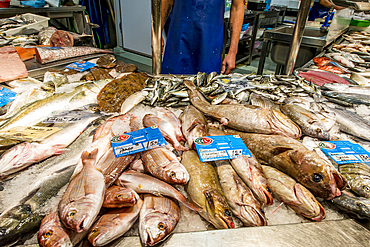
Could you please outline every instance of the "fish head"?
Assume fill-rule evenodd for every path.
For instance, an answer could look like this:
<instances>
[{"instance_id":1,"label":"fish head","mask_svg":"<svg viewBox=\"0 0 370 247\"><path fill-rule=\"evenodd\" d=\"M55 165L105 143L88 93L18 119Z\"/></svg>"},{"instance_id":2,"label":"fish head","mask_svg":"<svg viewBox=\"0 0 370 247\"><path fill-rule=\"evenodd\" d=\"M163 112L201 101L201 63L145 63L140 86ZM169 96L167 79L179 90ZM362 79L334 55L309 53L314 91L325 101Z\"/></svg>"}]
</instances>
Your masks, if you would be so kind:
<instances>
[{"instance_id":1,"label":"fish head","mask_svg":"<svg viewBox=\"0 0 370 247\"><path fill-rule=\"evenodd\" d=\"M95 225L94 225L88 234L88 241L94 246L101 246L105 245L111 241L115 231L109 230L109 227L100 226L97 224Z\"/></svg>"},{"instance_id":2,"label":"fish head","mask_svg":"<svg viewBox=\"0 0 370 247\"><path fill-rule=\"evenodd\" d=\"M261 209L256 208L252 206L247 205L243 205L240 209L240 214L243 219L244 226L254 227L255 226L263 226L267 225L267 221L264 214L263 210Z\"/></svg>"},{"instance_id":3,"label":"fish head","mask_svg":"<svg viewBox=\"0 0 370 247\"><path fill-rule=\"evenodd\" d=\"M149 113L145 115L143 119L143 124L145 127L158 126L159 124L160 119L156 116L153 114Z\"/></svg>"},{"instance_id":4,"label":"fish head","mask_svg":"<svg viewBox=\"0 0 370 247\"><path fill-rule=\"evenodd\" d=\"M305 129L307 135L323 140L329 140L330 138L329 133L325 127L325 126L322 122L318 123L319 122L313 122L309 123L311 127Z\"/></svg>"},{"instance_id":5,"label":"fish head","mask_svg":"<svg viewBox=\"0 0 370 247\"><path fill-rule=\"evenodd\" d=\"M206 212L209 218L209 221L218 229L222 229L235 228L234 222L233 221L231 212L227 203L223 196L218 192L215 190L209 190L203 192L206 198Z\"/></svg>"},{"instance_id":6,"label":"fish head","mask_svg":"<svg viewBox=\"0 0 370 247\"><path fill-rule=\"evenodd\" d=\"M141 240L144 246L152 246L165 239L172 231L175 227L178 222L168 215L160 213L153 213L146 216L144 220L140 224L140 234Z\"/></svg>"},{"instance_id":7,"label":"fish head","mask_svg":"<svg viewBox=\"0 0 370 247\"><path fill-rule=\"evenodd\" d=\"M295 150L289 151L289 156L292 162L296 163L295 167L299 167L298 175L298 179L302 185L306 187L315 195L327 200L333 199L336 196L340 196L340 190L344 189L347 183L344 177L330 164L321 158L315 153L311 151L307 150L299 150Z\"/></svg>"},{"instance_id":8,"label":"fish head","mask_svg":"<svg viewBox=\"0 0 370 247\"><path fill-rule=\"evenodd\" d=\"M166 181L172 184L183 184L181 185L187 184L188 180L189 182L190 177L185 167L183 166L178 162L172 162L166 166L166 173L165 178L166 176Z\"/></svg>"},{"instance_id":9,"label":"fish head","mask_svg":"<svg viewBox=\"0 0 370 247\"><path fill-rule=\"evenodd\" d=\"M73 245L68 234L68 230L63 229L62 224L59 219L57 212L56 212L46 216L42 221L38 233L37 238L38 236L38 241L41 247L62 247L60 246L67 247L72 247Z\"/></svg>"},{"instance_id":10,"label":"fish head","mask_svg":"<svg viewBox=\"0 0 370 247\"><path fill-rule=\"evenodd\" d=\"M113 207L117 207L132 206L136 204L139 199L139 197L137 193L131 189L117 186L111 186L106 192L106 196L104 200L103 207L109 207L107 208Z\"/></svg>"},{"instance_id":11,"label":"fish head","mask_svg":"<svg viewBox=\"0 0 370 247\"><path fill-rule=\"evenodd\" d=\"M370 198L370 180L368 179L353 179L351 182L351 186L350 186L352 191L353 191L358 195L362 197Z\"/></svg>"},{"instance_id":12,"label":"fish head","mask_svg":"<svg viewBox=\"0 0 370 247\"><path fill-rule=\"evenodd\" d=\"M83 202L83 200L73 202L62 210L60 214L60 217L65 226L79 233L84 231L88 229L91 225L93 223L94 217L90 217L89 213L90 209L92 203L87 202Z\"/></svg>"}]
</instances>

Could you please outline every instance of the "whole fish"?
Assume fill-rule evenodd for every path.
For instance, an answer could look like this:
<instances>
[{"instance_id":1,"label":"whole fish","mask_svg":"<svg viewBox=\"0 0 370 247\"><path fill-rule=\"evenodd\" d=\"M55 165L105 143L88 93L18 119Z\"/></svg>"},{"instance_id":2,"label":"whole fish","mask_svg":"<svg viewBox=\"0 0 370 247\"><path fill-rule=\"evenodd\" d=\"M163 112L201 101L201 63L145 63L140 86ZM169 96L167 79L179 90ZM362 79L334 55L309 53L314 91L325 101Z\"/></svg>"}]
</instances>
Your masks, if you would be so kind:
<instances>
[{"instance_id":1,"label":"whole fish","mask_svg":"<svg viewBox=\"0 0 370 247\"><path fill-rule=\"evenodd\" d=\"M264 175L260 164L257 160L252 153L252 157L244 156L229 160L232 166L240 177L253 193L257 200L263 205L272 205L273 201L272 192ZM209 133L211 135L225 135L226 133L220 130L214 128L210 128Z\"/></svg>"},{"instance_id":2,"label":"whole fish","mask_svg":"<svg viewBox=\"0 0 370 247\"><path fill-rule=\"evenodd\" d=\"M61 200L58 205L58 212L61 220L65 226L79 233L88 230L94 222L99 212L103 202L105 190L104 175L94 167L98 150L96 149L90 153L84 151L81 156L84 166L81 172L74 178L70 182Z\"/></svg>"},{"instance_id":3,"label":"whole fish","mask_svg":"<svg viewBox=\"0 0 370 247\"><path fill-rule=\"evenodd\" d=\"M17 145L13 147L3 154L0 158L0 179L3 179L10 175L27 167L33 164L41 161L51 156L61 154L66 151L66 147L74 141L92 121L98 118L100 116L98 114L94 114L78 122L67 124L69 125L64 126L64 129L54 134L40 143L32 142L24 142Z\"/></svg>"},{"instance_id":4,"label":"whole fish","mask_svg":"<svg viewBox=\"0 0 370 247\"><path fill-rule=\"evenodd\" d=\"M218 120L223 124L242 131L267 134L279 134L295 138L299 138L301 135L301 131L298 126L283 114L277 111L259 107L240 104L230 105L210 105L197 90L192 82L188 81L184 81L185 85L189 88L189 96L192 104L198 109L204 113Z\"/></svg>"},{"instance_id":5,"label":"whole fish","mask_svg":"<svg viewBox=\"0 0 370 247\"><path fill-rule=\"evenodd\" d=\"M184 188L192 201L201 208L200 215L218 229L234 228L235 227L230 210L224 195L215 169L211 164L207 163L201 162L196 152L191 150L183 153L182 163L189 173L190 179L188 183Z\"/></svg>"},{"instance_id":6,"label":"whole fish","mask_svg":"<svg viewBox=\"0 0 370 247\"><path fill-rule=\"evenodd\" d=\"M347 183L345 179L331 164L319 157L317 153L308 149L302 144L300 142L288 137L276 135L248 134L228 129L225 133L235 134L239 135L251 151L256 157L256 158L273 167L285 173L310 190L315 195L327 200L333 199L336 196L340 196L340 190L344 189Z\"/></svg>"},{"instance_id":7,"label":"whole fish","mask_svg":"<svg viewBox=\"0 0 370 247\"><path fill-rule=\"evenodd\" d=\"M300 106L296 105L289 104L285 104L280 106L280 108L284 114L288 116L291 119L301 128L302 132L306 135L324 140L329 140L329 133L322 121L320 119L315 113Z\"/></svg>"},{"instance_id":8,"label":"whole fish","mask_svg":"<svg viewBox=\"0 0 370 247\"><path fill-rule=\"evenodd\" d=\"M360 94L369 95L370 93L370 88L361 86L349 85L350 84L332 83L328 83L321 86L325 89L327 89L336 92L340 92L350 94Z\"/></svg>"},{"instance_id":9,"label":"whole fish","mask_svg":"<svg viewBox=\"0 0 370 247\"><path fill-rule=\"evenodd\" d=\"M343 108L339 108L335 107L337 108L330 108L336 115L336 122L338 125L340 129L340 131L350 134L362 139L370 141L370 125L369 121L363 118L357 114L347 110Z\"/></svg>"},{"instance_id":10,"label":"whole fish","mask_svg":"<svg viewBox=\"0 0 370 247\"><path fill-rule=\"evenodd\" d=\"M74 169L74 165L60 169L46 177L40 179L44 179L36 184L34 189L29 194L29 195L22 200L15 206L7 210L0 215L0 243L5 246L5 245L15 243L22 236L36 230L43 218L40 212L46 201L57 194L62 187L68 183L69 179L72 174Z\"/></svg>"},{"instance_id":11,"label":"whole fish","mask_svg":"<svg viewBox=\"0 0 370 247\"><path fill-rule=\"evenodd\" d=\"M145 151L141 153L141 157L145 167L152 175L162 180L171 184L178 184L185 185L189 180L189 175L187 171L183 166L178 160L176 155L170 151L165 147L160 147Z\"/></svg>"},{"instance_id":12,"label":"whole fish","mask_svg":"<svg viewBox=\"0 0 370 247\"><path fill-rule=\"evenodd\" d=\"M265 216L260 204L251 191L244 183L234 170L230 164L227 160L222 160L220 161L215 161L217 168L217 172L220 179L220 183L225 195L227 201L233 214L237 217L243 222L244 226L263 226L267 224Z\"/></svg>"},{"instance_id":13,"label":"whole fish","mask_svg":"<svg viewBox=\"0 0 370 247\"><path fill-rule=\"evenodd\" d=\"M335 125L336 121L336 115L326 104L322 103L311 103L311 108L319 119L320 119L328 131Z\"/></svg>"},{"instance_id":14,"label":"whole fish","mask_svg":"<svg viewBox=\"0 0 370 247\"><path fill-rule=\"evenodd\" d=\"M330 201L339 209L347 214L355 216L356 218L363 219L370 219L370 199L362 197L357 197L350 193L346 191L344 191L341 196L335 198Z\"/></svg>"},{"instance_id":15,"label":"whole fish","mask_svg":"<svg viewBox=\"0 0 370 247\"><path fill-rule=\"evenodd\" d=\"M42 247L65 246L74 246L77 244L86 236L87 232L78 233L65 227L62 223L59 218L58 212L54 212L47 215L42 221L37 236L39 245Z\"/></svg>"},{"instance_id":16,"label":"whole fish","mask_svg":"<svg viewBox=\"0 0 370 247\"><path fill-rule=\"evenodd\" d=\"M336 92L328 91L322 91L322 95L326 96L326 97L329 101L333 101L335 104L337 100L342 101L351 105L356 104L363 104L369 106L370 104L370 96L362 94L354 93Z\"/></svg>"},{"instance_id":17,"label":"whole fish","mask_svg":"<svg viewBox=\"0 0 370 247\"><path fill-rule=\"evenodd\" d=\"M140 91L131 95L127 98L125 100L122 104L120 112L122 114L124 114L128 112L135 106L145 99L145 98L148 94L148 92L146 91Z\"/></svg>"},{"instance_id":18,"label":"whole fish","mask_svg":"<svg viewBox=\"0 0 370 247\"><path fill-rule=\"evenodd\" d=\"M162 241L169 236L176 226L179 220L180 216L180 208L175 202L168 198L164 197L159 197L149 194L144 194L144 202L140 212L139 227L139 232L142 244L145 246L153 246L158 243Z\"/></svg>"},{"instance_id":19,"label":"whole fish","mask_svg":"<svg viewBox=\"0 0 370 247\"><path fill-rule=\"evenodd\" d=\"M312 194L312 193L303 186L287 175L272 167L266 166L262 166L263 170L275 196L295 211L296 213L301 215L312 220L318 221L323 220L326 216L325 210Z\"/></svg>"},{"instance_id":20,"label":"whole fish","mask_svg":"<svg viewBox=\"0 0 370 247\"><path fill-rule=\"evenodd\" d=\"M342 164L338 166L338 168L341 174L345 177L348 182L350 189L358 195L362 197L370 198L370 167L365 163L350 163L348 164Z\"/></svg>"},{"instance_id":21,"label":"whole fish","mask_svg":"<svg viewBox=\"0 0 370 247\"><path fill-rule=\"evenodd\" d=\"M176 136L175 129L172 124L152 114L146 114L143 119L143 123L144 127L146 127L157 126L165 139L169 141L177 151L186 151L187 149L179 143Z\"/></svg>"},{"instance_id":22,"label":"whole fish","mask_svg":"<svg viewBox=\"0 0 370 247\"><path fill-rule=\"evenodd\" d=\"M189 104L184 110L180 117L180 119L182 123L182 132L184 135L187 141L189 148L193 148L194 140L199 137L206 136L207 136L208 132L208 125L207 120L203 114L193 106Z\"/></svg>"},{"instance_id":23,"label":"whole fish","mask_svg":"<svg viewBox=\"0 0 370 247\"><path fill-rule=\"evenodd\" d=\"M275 105L275 104L272 100L262 96L255 93L251 93L250 96L250 104L255 106L259 106L265 108L272 109Z\"/></svg>"},{"instance_id":24,"label":"whole fish","mask_svg":"<svg viewBox=\"0 0 370 247\"><path fill-rule=\"evenodd\" d=\"M110 187L109 187L106 191L104 199L103 204L102 206L106 208L113 208L130 207L135 205L138 201L140 199L138 194L133 190L131 189L114 185Z\"/></svg>"},{"instance_id":25,"label":"whole fish","mask_svg":"<svg viewBox=\"0 0 370 247\"><path fill-rule=\"evenodd\" d=\"M181 130L181 123L180 121L173 112L162 107L157 107L155 108L157 116L169 123L174 127L175 131L176 137L178 141L183 140L185 141L185 139Z\"/></svg>"},{"instance_id":26,"label":"whole fish","mask_svg":"<svg viewBox=\"0 0 370 247\"><path fill-rule=\"evenodd\" d=\"M187 200L183 195L170 185L160 180L148 175L139 172L133 171L126 171L121 175L115 183L117 185L130 188L139 193L150 193L156 195L161 195L170 197L175 199L182 203L191 210L199 212L199 209Z\"/></svg>"},{"instance_id":27,"label":"whole fish","mask_svg":"<svg viewBox=\"0 0 370 247\"><path fill-rule=\"evenodd\" d=\"M132 226L135 222L139 216L139 214L143 204L143 202L140 198L139 200L134 206L130 207L112 210L105 214L100 217L98 221L94 224L89 233L88 238L89 242L94 246L102 246L106 245L125 234Z\"/></svg>"},{"instance_id":28,"label":"whole fish","mask_svg":"<svg viewBox=\"0 0 370 247\"><path fill-rule=\"evenodd\" d=\"M113 52L106 50L99 49L94 47L79 46L75 46L73 47L58 47L58 49L51 49L47 47L38 47L35 49L36 53L36 60L41 64L43 64L61 60L80 56L92 54L103 53L113 53Z\"/></svg>"}]
</instances>

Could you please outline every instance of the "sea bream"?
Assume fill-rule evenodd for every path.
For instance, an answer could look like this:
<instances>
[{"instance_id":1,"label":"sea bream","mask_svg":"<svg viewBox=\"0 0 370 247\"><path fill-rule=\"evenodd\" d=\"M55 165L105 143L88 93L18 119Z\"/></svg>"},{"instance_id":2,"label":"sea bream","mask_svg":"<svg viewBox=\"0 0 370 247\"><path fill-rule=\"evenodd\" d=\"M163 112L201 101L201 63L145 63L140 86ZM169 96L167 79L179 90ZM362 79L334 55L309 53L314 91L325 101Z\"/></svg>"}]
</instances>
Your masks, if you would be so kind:
<instances>
[{"instance_id":1,"label":"sea bream","mask_svg":"<svg viewBox=\"0 0 370 247\"><path fill-rule=\"evenodd\" d=\"M320 157L317 153L306 148L303 144L296 140L288 137L277 135L249 134L229 129L224 131L227 133L239 135L252 153L261 161L287 174L307 188L315 195L327 200L333 199L335 197L340 195L342 190L346 187L347 183L346 179L335 169L333 165Z\"/></svg>"},{"instance_id":2,"label":"sea bream","mask_svg":"<svg viewBox=\"0 0 370 247\"><path fill-rule=\"evenodd\" d=\"M189 88L189 95L191 102L194 106L205 114L210 116L218 120L223 124L235 129L242 131L265 134L278 134L288 136L294 138L299 138L301 135L301 131L299 127L281 112L260 107L241 104L227 105L212 105L207 102L191 81L184 81L185 85Z\"/></svg>"},{"instance_id":3,"label":"sea bream","mask_svg":"<svg viewBox=\"0 0 370 247\"><path fill-rule=\"evenodd\" d=\"M319 221L325 219L326 215L325 210L312 194L312 193L303 186L287 175L272 167L268 166L262 166L264 174L265 174L272 189L273 193L279 200L283 202L295 211L296 213L301 215L312 220Z\"/></svg>"},{"instance_id":4,"label":"sea bream","mask_svg":"<svg viewBox=\"0 0 370 247\"><path fill-rule=\"evenodd\" d=\"M183 157L181 162L188 171L190 176L188 184L184 187L192 202L193 202L201 208L200 215L218 229L226 229L235 227L229 206L224 195L215 169L211 164L200 161L196 152L192 150L183 153Z\"/></svg>"},{"instance_id":5,"label":"sea bream","mask_svg":"<svg viewBox=\"0 0 370 247\"><path fill-rule=\"evenodd\" d=\"M175 202L168 198L164 197L159 197L149 194L144 194L144 202L140 212L139 225L139 232L142 244L145 246L153 246L158 243L164 240L169 236L176 226L179 220L180 216L180 208Z\"/></svg>"},{"instance_id":6,"label":"sea bream","mask_svg":"<svg viewBox=\"0 0 370 247\"><path fill-rule=\"evenodd\" d=\"M102 206L106 208L115 208L130 207L135 205L139 200L139 195L133 190L132 189L114 185L113 185L107 189L105 195L104 199L103 204Z\"/></svg>"},{"instance_id":7,"label":"sea bream","mask_svg":"<svg viewBox=\"0 0 370 247\"><path fill-rule=\"evenodd\" d=\"M178 141L184 140L185 142L185 139L182 133L181 128L181 123L180 121L173 112L162 107L157 107L155 108L156 112L156 115L160 118L171 124L175 130L176 137Z\"/></svg>"},{"instance_id":8,"label":"sea bream","mask_svg":"<svg viewBox=\"0 0 370 247\"><path fill-rule=\"evenodd\" d=\"M79 233L88 230L94 222L102 206L105 192L105 188L104 177L102 173L96 169L95 164L98 151L97 148L90 153L84 151L81 156L82 161L84 166L80 173L74 178L70 182L61 200L58 205L58 212L61 220L66 227Z\"/></svg>"}]
</instances>

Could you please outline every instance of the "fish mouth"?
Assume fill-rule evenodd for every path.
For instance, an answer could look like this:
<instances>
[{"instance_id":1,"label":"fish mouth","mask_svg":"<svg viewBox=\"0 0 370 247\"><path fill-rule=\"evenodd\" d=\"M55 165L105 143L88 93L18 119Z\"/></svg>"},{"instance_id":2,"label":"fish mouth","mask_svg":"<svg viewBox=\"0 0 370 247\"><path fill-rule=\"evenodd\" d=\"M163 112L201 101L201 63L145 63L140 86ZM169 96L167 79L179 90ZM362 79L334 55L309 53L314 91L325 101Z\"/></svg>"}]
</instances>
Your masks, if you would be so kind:
<instances>
[{"instance_id":1,"label":"fish mouth","mask_svg":"<svg viewBox=\"0 0 370 247\"><path fill-rule=\"evenodd\" d=\"M268 192L267 188L263 188L261 191L263 198L264 196L264 201L265 205L271 205L273 204L273 200L272 193Z\"/></svg>"},{"instance_id":2,"label":"fish mouth","mask_svg":"<svg viewBox=\"0 0 370 247\"><path fill-rule=\"evenodd\" d=\"M244 225L247 226L266 226L267 224L267 222L265 216L258 210L251 206L248 206L246 205L242 207L241 214L242 215L244 219L249 219L248 222L252 224L251 225L247 225L243 222Z\"/></svg>"},{"instance_id":3,"label":"fish mouth","mask_svg":"<svg viewBox=\"0 0 370 247\"><path fill-rule=\"evenodd\" d=\"M232 220L227 218L222 215L216 214L216 219L218 219L218 223L221 223L221 224L223 227L219 229L221 229L235 228L235 226ZM218 225L220 224L216 224Z\"/></svg>"},{"instance_id":4,"label":"fish mouth","mask_svg":"<svg viewBox=\"0 0 370 247\"><path fill-rule=\"evenodd\" d=\"M326 213L324 209L320 203L318 204L320 208L320 213L317 217L313 218L311 218L311 220L318 221L320 221L326 218Z\"/></svg>"},{"instance_id":5,"label":"fish mouth","mask_svg":"<svg viewBox=\"0 0 370 247\"><path fill-rule=\"evenodd\" d=\"M150 230L146 229L148 230L146 230L147 236L146 242L144 239L144 244L146 245L153 246L155 243L155 241Z\"/></svg>"},{"instance_id":6,"label":"fish mouth","mask_svg":"<svg viewBox=\"0 0 370 247\"><path fill-rule=\"evenodd\" d=\"M80 233L84 231L85 230L84 228L84 224L86 219L86 215L85 217L80 220L82 221L79 221L75 228L78 233Z\"/></svg>"},{"instance_id":7,"label":"fish mouth","mask_svg":"<svg viewBox=\"0 0 370 247\"><path fill-rule=\"evenodd\" d=\"M345 178L340 175L337 171L333 171L329 165L328 171L330 182L329 187L330 185L331 193L327 196L328 197L323 199L329 200L333 199L337 196L340 196L341 194L340 190L345 188L344 187L347 185L347 182Z\"/></svg>"},{"instance_id":8,"label":"fish mouth","mask_svg":"<svg viewBox=\"0 0 370 247\"><path fill-rule=\"evenodd\" d=\"M326 212L322 206L316 199L312 193L299 183L294 184L294 193L299 202L295 205L298 210L298 206L300 202L301 205L309 204L312 210L308 210L305 212L311 212L309 211L315 212L315 208L316 204L319 207L320 211L318 215L313 217L312 215L305 214L301 209L299 213L300 214L307 218L312 220L317 221L323 220L326 216ZM296 210L295 211L298 213Z\"/></svg>"}]
</instances>

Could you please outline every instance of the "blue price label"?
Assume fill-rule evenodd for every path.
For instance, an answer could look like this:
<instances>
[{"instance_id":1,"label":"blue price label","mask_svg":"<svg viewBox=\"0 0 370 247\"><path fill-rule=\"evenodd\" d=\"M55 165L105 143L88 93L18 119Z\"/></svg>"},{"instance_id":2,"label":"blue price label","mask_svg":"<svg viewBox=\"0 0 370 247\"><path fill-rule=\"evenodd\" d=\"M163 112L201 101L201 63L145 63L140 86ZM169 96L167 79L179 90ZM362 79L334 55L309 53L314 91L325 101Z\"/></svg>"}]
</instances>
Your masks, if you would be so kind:
<instances>
[{"instance_id":1,"label":"blue price label","mask_svg":"<svg viewBox=\"0 0 370 247\"><path fill-rule=\"evenodd\" d=\"M200 137L196 138L194 142L200 159L203 163L204 162L229 159L233 159L238 157L244 155L251 157L251 153L242 140L238 135L222 135L220 136L210 136Z\"/></svg>"},{"instance_id":2,"label":"blue price label","mask_svg":"<svg viewBox=\"0 0 370 247\"><path fill-rule=\"evenodd\" d=\"M66 66L65 67L69 69L78 70L76 71L82 72L87 70L91 68L96 66L96 64L85 61L81 61L83 62L77 62L70 64Z\"/></svg>"},{"instance_id":3,"label":"blue price label","mask_svg":"<svg viewBox=\"0 0 370 247\"><path fill-rule=\"evenodd\" d=\"M347 141L327 141L323 142L319 142L319 146L324 153L339 165L344 164L355 163L370 162L370 153L368 152L358 144Z\"/></svg>"},{"instance_id":4,"label":"blue price label","mask_svg":"<svg viewBox=\"0 0 370 247\"><path fill-rule=\"evenodd\" d=\"M0 92L0 107L1 107L15 100L17 93L14 92L9 89L5 88L6 87L1 87Z\"/></svg>"},{"instance_id":5,"label":"blue price label","mask_svg":"<svg viewBox=\"0 0 370 247\"><path fill-rule=\"evenodd\" d=\"M167 144L163 136L157 127L154 126L127 133L126 134L112 137L111 142L115 156L116 158L148 150L158 147L163 146Z\"/></svg>"}]
</instances>

